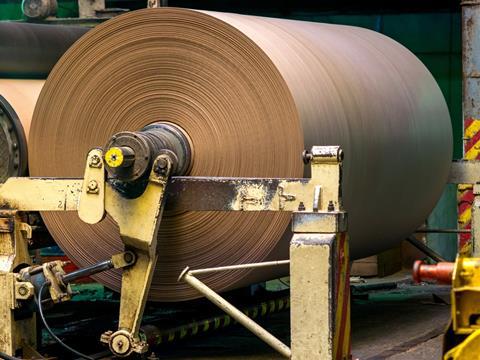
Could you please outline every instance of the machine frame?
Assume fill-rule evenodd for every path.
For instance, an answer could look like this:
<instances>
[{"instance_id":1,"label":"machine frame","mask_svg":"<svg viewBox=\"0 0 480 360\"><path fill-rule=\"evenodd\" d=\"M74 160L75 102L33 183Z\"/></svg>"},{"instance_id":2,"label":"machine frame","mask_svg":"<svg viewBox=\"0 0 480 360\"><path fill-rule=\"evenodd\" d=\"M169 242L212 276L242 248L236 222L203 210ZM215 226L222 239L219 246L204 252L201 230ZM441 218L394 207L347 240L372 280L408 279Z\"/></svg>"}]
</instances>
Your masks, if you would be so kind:
<instances>
[{"instance_id":1,"label":"machine frame","mask_svg":"<svg viewBox=\"0 0 480 360\"><path fill-rule=\"evenodd\" d=\"M17 321L14 315L35 296L35 287L25 279L20 268L31 264L26 247L32 230L20 217L23 211L77 211L83 221L91 224L101 221L107 213L117 222L126 252L116 256L115 267L123 267L119 322L118 330L104 333L100 341L107 343L114 355L123 357L147 351L148 345L139 336L139 329L157 257L157 234L166 203L178 209L197 211L292 211L292 230L294 234L290 246L291 308L291 349L271 335L229 304L225 307L225 301L193 276L204 270L185 270L179 279L190 284L285 356L294 359L318 358L327 359L350 359L350 315L347 219L342 207L341 186L342 150L337 146L315 146L304 154L304 161L311 164L311 179L218 178L171 176L175 163L168 151L156 156L149 173L147 186L141 195L133 199L125 197L109 180L105 167L104 153L99 149L92 149L87 156L84 179L32 178L10 178L0 188L0 207L5 210L0 214L0 316L9 320L0 337L0 351L13 355L26 347L35 348L35 327L33 318ZM69 299L68 285L62 282L61 264L57 264L59 268L53 276L46 276L50 265L43 268L45 279L50 282L50 297L54 300ZM273 265L262 263L254 267ZM25 286L29 292L21 291Z\"/></svg>"}]
</instances>

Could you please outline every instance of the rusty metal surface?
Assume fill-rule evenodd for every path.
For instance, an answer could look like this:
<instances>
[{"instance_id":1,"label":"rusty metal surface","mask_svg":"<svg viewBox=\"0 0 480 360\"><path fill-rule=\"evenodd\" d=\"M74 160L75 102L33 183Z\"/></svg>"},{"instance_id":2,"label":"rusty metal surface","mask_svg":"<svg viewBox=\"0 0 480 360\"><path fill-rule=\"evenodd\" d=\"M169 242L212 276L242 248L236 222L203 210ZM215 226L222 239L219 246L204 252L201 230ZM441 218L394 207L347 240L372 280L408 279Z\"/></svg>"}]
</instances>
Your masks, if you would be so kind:
<instances>
[{"instance_id":1,"label":"rusty metal surface","mask_svg":"<svg viewBox=\"0 0 480 360\"><path fill-rule=\"evenodd\" d=\"M462 106L464 119L478 119L480 116L480 38L480 3L477 1L462 1L462 59L463 81L463 101Z\"/></svg>"},{"instance_id":2,"label":"rusty metal surface","mask_svg":"<svg viewBox=\"0 0 480 360\"><path fill-rule=\"evenodd\" d=\"M167 199L166 210L183 211L187 210L196 211L212 211L219 210L228 211L236 208L233 203L238 196L239 192L242 188L261 188L262 198L262 208L258 208L259 211L270 208L274 198L278 200L278 193L280 184L297 183L307 184L309 179L265 179L229 178L189 177L173 177L170 182L167 188Z\"/></svg>"},{"instance_id":3,"label":"rusty metal surface","mask_svg":"<svg viewBox=\"0 0 480 360\"><path fill-rule=\"evenodd\" d=\"M460 160L452 162L448 182L454 184L474 184L480 181L480 162L473 160Z\"/></svg>"},{"instance_id":4,"label":"rusty metal surface","mask_svg":"<svg viewBox=\"0 0 480 360\"><path fill-rule=\"evenodd\" d=\"M42 92L35 113L30 139L30 170L33 175L58 176L81 176L85 155L91 148L105 143L117 131L135 131L154 121L167 121L177 124L190 135L194 150L191 175L202 176L298 178L306 175L300 153L313 145L341 145L344 151L344 198L349 217L352 257L359 258L391 247L421 224L435 205L447 180L452 152L451 126L445 101L432 76L420 61L404 47L382 35L362 28L170 8L141 10L117 17L95 28L74 45L53 70ZM289 214L234 214L201 212L168 212L159 233L159 261L151 292L151 299L175 301L199 296L174 280L184 266L205 267L280 259L287 255L289 235L283 235L289 224ZM49 229L66 252L80 265L87 265L122 250L115 224L108 220L94 226L86 226L72 214L49 214L43 217ZM202 281L219 291L278 275L278 273L241 271L237 273L215 274ZM98 275L99 281L118 289L119 273Z\"/></svg>"}]
</instances>

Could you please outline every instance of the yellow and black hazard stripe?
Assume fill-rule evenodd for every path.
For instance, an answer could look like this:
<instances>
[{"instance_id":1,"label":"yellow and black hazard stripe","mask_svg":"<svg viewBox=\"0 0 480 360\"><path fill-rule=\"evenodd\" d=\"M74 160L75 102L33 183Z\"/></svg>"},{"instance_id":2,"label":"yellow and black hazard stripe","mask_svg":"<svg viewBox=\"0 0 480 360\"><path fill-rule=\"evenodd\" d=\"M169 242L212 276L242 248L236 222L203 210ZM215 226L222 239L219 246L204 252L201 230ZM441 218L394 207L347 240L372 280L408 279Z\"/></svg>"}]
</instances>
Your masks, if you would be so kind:
<instances>
[{"instance_id":1,"label":"yellow and black hazard stripe","mask_svg":"<svg viewBox=\"0 0 480 360\"><path fill-rule=\"evenodd\" d=\"M345 233L337 235L337 248L336 259L337 265L335 268L335 305L334 344L334 359L338 359L338 360L350 358L351 350L350 325L350 264L348 263L349 255L349 251L347 239L348 235Z\"/></svg>"},{"instance_id":2,"label":"yellow and black hazard stripe","mask_svg":"<svg viewBox=\"0 0 480 360\"><path fill-rule=\"evenodd\" d=\"M219 330L237 323L230 316L226 314L221 315L193 322L167 330L161 330L153 326L149 326L148 334L143 334L150 346L156 346L177 341L185 338ZM290 307L290 298L287 296L276 299L270 300L242 309L242 312L253 319L265 317L273 313L288 310Z\"/></svg>"},{"instance_id":3,"label":"yellow and black hazard stripe","mask_svg":"<svg viewBox=\"0 0 480 360\"><path fill-rule=\"evenodd\" d=\"M480 119L468 118L464 122L464 160L476 160L480 159ZM457 190L458 220L458 229L471 229L471 209L474 198L472 184L459 184ZM468 255L471 249L470 242L471 237L470 233L460 233L458 240L458 246L459 252Z\"/></svg>"}]
</instances>

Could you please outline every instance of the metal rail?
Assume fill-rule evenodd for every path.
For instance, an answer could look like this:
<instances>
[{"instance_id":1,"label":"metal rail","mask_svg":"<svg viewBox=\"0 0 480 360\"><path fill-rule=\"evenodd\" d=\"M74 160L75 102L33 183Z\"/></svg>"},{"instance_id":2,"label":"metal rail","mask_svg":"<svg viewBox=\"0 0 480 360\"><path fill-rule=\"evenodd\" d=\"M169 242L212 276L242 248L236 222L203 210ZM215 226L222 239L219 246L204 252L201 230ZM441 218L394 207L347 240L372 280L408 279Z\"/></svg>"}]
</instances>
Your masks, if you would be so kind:
<instances>
[{"instance_id":1,"label":"metal rail","mask_svg":"<svg viewBox=\"0 0 480 360\"><path fill-rule=\"evenodd\" d=\"M263 267L285 265L289 264L289 260L283 260L281 261L275 261L260 263L245 264L194 270L190 270L187 266L179 276L178 281L184 281L197 290L214 304L224 311L241 324L286 358L291 358L292 353L290 348L281 341L250 318L194 276L195 275L223 271L251 268L259 268Z\"/></svg>"},{"instance_id":2,"label":"metal rail","mask_svg":"<svg viewBox=\"0 0 480 360\"><path fill-rule=\"evenodd\" d=\"M418 240L414 237L410 236L405 239L409 242L409 243L425 254L429 257L436 262L447 262L447 260L433 250L427 246L422 242Z\"/></svg>"}]
</instances>

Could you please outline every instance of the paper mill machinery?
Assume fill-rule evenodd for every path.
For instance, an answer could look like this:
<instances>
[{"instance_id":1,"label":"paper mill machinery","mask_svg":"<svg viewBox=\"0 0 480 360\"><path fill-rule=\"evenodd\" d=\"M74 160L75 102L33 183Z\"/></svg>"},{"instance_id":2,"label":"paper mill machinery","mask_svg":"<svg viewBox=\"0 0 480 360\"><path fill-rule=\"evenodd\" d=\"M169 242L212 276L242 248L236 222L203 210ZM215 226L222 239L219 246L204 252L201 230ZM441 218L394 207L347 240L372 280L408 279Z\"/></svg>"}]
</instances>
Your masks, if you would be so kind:
<instances>
[{"instance_id":1,"label":"paper mill machinery","mask_svg":"<svg viewBox=\"0 0 480 360\"><path fill-rule=\"evenodd\" d=\"M450 173L452 139L449 116L443 96L429 72L408 50L382 35L360 28L171 8L141 10L117 17L90 30L71 46L52 69L46 82L38 85L31 107L22 102L31 83L0 81L5 139L9 152L5 182L0 188L0 231L1 235L0 310L6 326L1 327L0 351L11 356L30 356L36 349L35 316L43 317L44 304L65 302L73 297L69 282L88 275L120 293L119 327L98 336L116 357L146 354L148 344L138 331L147 300L180 302L204 296L288 359L350 359L349 261L389 248L418 227L434 206ZM220 292L290 274L291 345L284 344L227 301ZM61 261L32 265L27 248L34 234L28 215L39 212L50 234L80 269L67 274ZM418 173L415 181L404 175Z\"/></svg>"}]
</instances>

